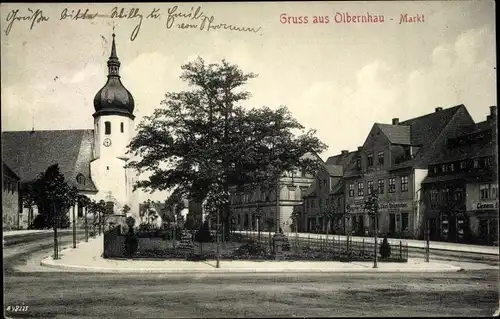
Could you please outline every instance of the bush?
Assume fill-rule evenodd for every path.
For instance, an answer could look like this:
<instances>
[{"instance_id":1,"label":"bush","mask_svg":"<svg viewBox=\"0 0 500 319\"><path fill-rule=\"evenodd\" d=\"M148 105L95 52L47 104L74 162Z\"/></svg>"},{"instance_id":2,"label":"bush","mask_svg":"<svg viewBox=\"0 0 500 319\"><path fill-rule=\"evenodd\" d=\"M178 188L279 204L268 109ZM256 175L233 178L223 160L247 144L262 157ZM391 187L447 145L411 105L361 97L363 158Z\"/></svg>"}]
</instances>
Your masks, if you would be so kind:
<instances>
[{"instance_id":1,"label":"bush","mask_svg":"<svg viewBox=\"0 0 500 319\"><path fill-rule=\"evenodd\" d=\"M30 228L35 229L45 229L49 228L49 226L46 215L38 214L33 221L31 226L30 227Z\"/></svg>"},{"instance_id":2,"label":"bush","mask_svg":"<svg viewBox=\"0 0 500 319\"><path fill-rule=\"evenodd\" d=\"M379 250L382 258L389 258L391 254L391 248L388 242L387 237L384 237L384 238Z\"/></svg>"},{"instance_id":3,"label":"bush","mask_svg":"<svg viewBox=\"0 0 500 319\"><path fill-rule=\"evenodd\" d=\"M42 214L38 214L33 221L29 228L32 229L48 229L53 227L53 226L48 219L47 215ZM60 217L59 229L60 228L68 228L71 226L71 222L68 215L64 214L64 215Z\"/></svg>"},{"instance_id":4,"label":"bush","mask_svg":"<svg viewBox=\"0 0 500 319\"><path fill-rule=\"evenodd\" d=\"M249 240L249 242L245 244L244 244L238 248L233 252L233 255L238 257L245 256L262 256L267 254L266 249L266 245L260 242L258 242L254 240Z\"/></svg>"},{"instance_id":5,"label":"bush","mask_svg":"<svg viewBox=\"0 0 500 319\"><path fill-rule=\"evenodd\" d=\"M195 233L194 240L201 243L205 242L209 242L213 239L212 238L208 224L208 223L209 222L205 221L198 231Z\"/></svg>"},{"instance_id":6,"label":"bush","mask_svg":"<svg viewBox=\"0 0 500 319\"><path fill-rule=\"evenodd\" d=\"M129 229L133 228L135 224L135 219L132 217L130 216L126 218L125 222Z\"/></svg>"}]
</instances>

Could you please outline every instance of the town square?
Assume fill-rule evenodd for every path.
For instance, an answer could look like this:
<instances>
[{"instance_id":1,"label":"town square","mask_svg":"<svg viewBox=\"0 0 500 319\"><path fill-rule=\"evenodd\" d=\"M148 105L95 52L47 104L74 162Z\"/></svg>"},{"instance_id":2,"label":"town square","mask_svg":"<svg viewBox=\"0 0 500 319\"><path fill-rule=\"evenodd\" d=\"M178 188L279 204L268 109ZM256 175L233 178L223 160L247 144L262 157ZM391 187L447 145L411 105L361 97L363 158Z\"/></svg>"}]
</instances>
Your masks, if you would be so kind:
<instances>
[{"instance_id":1,"label":"town square","mask_svg":"<svg viewBox=\"0 0 500 319\"><path fill-rule=\"evenodd\" d=\"M2 4L2 214L5 317L85 317L166 318L192 317L495 316L499 312L498 165L494 3L488 1L374 2L211 3L81 4ZM339 22L338 16L356 18L356 23Z\"/></svg>"}]
</instances>

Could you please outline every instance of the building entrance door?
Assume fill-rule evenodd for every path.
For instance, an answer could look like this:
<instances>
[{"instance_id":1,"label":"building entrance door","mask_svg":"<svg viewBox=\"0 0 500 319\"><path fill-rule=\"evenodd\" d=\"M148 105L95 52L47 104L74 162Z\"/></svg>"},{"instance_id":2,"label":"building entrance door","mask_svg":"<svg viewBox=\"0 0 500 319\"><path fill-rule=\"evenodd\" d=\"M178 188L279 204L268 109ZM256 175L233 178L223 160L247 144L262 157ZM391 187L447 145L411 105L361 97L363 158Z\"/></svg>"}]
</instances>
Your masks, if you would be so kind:
<instances>
[{"instance_id":1,"label":"building entrance door","mask_svg":"<svg viewBox=\"0 0 500 319\"><path fill-rule=\"evenodd\" d=\"M454 216L450 216L449 219L449 233L448 231L449 237L449 241L452 242L456 242L458 238L457 237L457 218Z\"/></svg>"},{"instance_id":2,"label":"building entrance door","mask_svg":"<svg viewBox=\"0 0 500 319\"><path fill-rule=\"evenodd\" d=\"M396 231L396 218L395 214L390 214L389 217L389 232L390 234L394 234Z\"/></svg>"}]
</instances>

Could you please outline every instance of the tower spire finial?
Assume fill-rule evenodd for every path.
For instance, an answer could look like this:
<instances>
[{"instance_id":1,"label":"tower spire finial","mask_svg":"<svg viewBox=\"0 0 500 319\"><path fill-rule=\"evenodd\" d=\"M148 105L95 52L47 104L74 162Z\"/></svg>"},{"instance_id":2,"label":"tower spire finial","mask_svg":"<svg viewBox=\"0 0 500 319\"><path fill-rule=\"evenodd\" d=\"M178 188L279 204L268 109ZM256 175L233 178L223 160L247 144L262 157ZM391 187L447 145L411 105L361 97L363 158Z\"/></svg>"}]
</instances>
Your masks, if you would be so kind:
<instances>
[{"instance_id":1,"label":"tower spire finial","mask_svg":"<svg viewBox=\"0 0 500 319\"><path fill-rule=\"evenodd\" d=\"M116 50L114 27L115 29L114 22L113 23L112 44L110 58L109 56L108 63L108 71L109 71L108 75L111 76L119 76L119 70L120 64L116 51Z\"/></svg>"}]
</instances>

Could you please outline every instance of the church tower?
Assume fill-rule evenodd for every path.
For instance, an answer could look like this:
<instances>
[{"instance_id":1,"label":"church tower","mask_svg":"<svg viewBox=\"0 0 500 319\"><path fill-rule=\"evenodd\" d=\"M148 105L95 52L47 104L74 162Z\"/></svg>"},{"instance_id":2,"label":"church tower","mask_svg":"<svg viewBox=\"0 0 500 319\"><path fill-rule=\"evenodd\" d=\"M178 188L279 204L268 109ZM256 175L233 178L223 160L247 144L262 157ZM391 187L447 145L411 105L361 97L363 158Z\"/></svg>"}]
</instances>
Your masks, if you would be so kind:
<instances>
[{"instance_id":1,"label":"church tower","mask_svg":"<svg viewBox=\"0 0 500 319\"><path fill-rule=\"evenodd\" d=\"M129 159L127 153L127 147L132 137L134 129L134 100L132 95L122 84L120 76L120 62L117 55L115 40L115 34L113 33L111 53L107 63L108 69L107 83L97 93L94 99L94 106L95 110L94 116L94 159L91 163L91 171L92 177L98 189L98 193L95 199L99 200L103 199L108 202L114 202L114 212L118 213L126 203L132 209L134 205L132 195L133 175L131 170L124 167Z\"/></svg>"}]
</instances>

